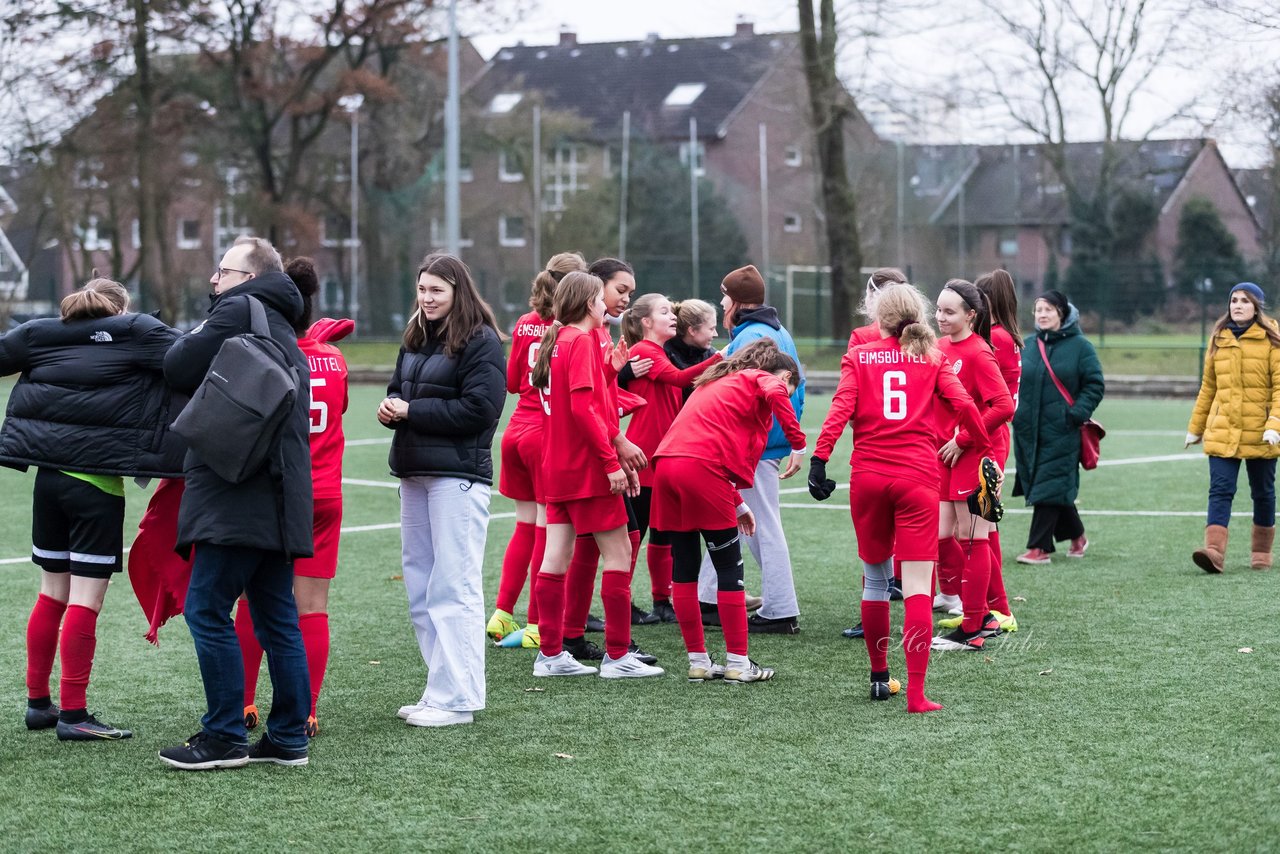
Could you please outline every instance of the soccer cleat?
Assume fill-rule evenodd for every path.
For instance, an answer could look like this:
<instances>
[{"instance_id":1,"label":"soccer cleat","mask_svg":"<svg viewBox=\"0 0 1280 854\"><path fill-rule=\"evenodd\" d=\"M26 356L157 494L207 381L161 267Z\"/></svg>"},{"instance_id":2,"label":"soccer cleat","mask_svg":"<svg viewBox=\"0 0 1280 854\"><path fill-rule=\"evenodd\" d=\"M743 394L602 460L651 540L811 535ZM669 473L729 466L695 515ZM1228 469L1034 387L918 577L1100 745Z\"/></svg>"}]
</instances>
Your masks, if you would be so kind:
<instances>
[{"instance_id":1,"label":"soccer cleat","mask_svg":"<svg viewBox=\"0 0 1280 854\"><path fill-rule=\"evenodd\" d=\"M447 726L472 723L474 719L473 713L469 711L451 711L431 707L427 707L407 718L406 723L412 726L423 727L443 727Z\"/></svg>"},{"instance_id":2,"label":"soccer cleat","mask_svg":"<svg viewBox=\"0 0 1280 854\"><path fill-rule=\"evenodd\" d=\"M496 642L499 641L520 628L510 613L502 610L496 609L486 625L486 634Z\"/></svg>"},{"instance_id":3,"label":"soccer cleat","mask_svg":"<svg viewBox=\"0 0 1280 854\"><path fill-rule=\"evenodd\" d=\"M304 731L308 738L314 738L318 736L319 730L318 722L315 715L309 715L304 727Z\"/></svg>"},{"instance_id":4,"label":"soccer cleat","mask_svg":"<svg viewBox=\"0 0 1280 854\"><path fill-rule=\"evenodd\" d=\"M963 620L963 616L956 616L952 617L949 617L938 620L936 624L938 628L949 629L954 629L959 628Z\"/></svg>"},{"instance_id":5,"label":"soccer cleat","mask_svg":"<svg viewBox=\"0 0 1280 854\"><path fill-rule=\"evenodd\" d=\"M596 670L578 662L567 650L563 651L554 657L548 657L542 653L538 653L534 663L533 673L534 677L557 677L594 675Z\"/></svg>"},{"instance_id":6,"label":"soccer cleat","mask_svg":"<svg viewBox=\"0 0 1280 854\"><path fill-rule=\"evenodd\" d=\"M725 683L744 684L771 680L775 675L775 669L762 667L752 660L748 660L747 666L727 664L724 676Z\"/></svg>"},{"instance_id":7,"label":"soccer cleat","mask_svg":"<svg viewBox=\"0 0 1280 854\"><path fill-rule=\"evenodd\" d=\"M1051 558L1049 553L1039 548L1032 548L1015 559L1019 563L1030 565L1046 565L1051 563Z\"/></svg>"},{"instance_id":8,"label":"soccer cleat","mask_svg":"<svg viewBox=\"0 0 1280 854\"><path fill-rule=\"evenodd\" d=\"M1065 555L1070 558L1083 558L1089 543L1086 537L1082 535L1078 538L1071 540L1070 547Z\"/></svg>"},{"instance_id":9,"label":"soccer cleat","mask_svg":"<svg viewBox=\"0 0 1280 854\"><path fill-rule=\"evenodd\" d=\"M865 637L865 633L861 621L853 626L842 631L842 636L849 639L860 639Z\"/></svg>"},{"instance_id":10,"label":"soccer cleat","mask_svg":"<svg viewBox=\"0 0 1280 854\"><path fill-rule=\"evenodd\" d=\"M598 661L604 659L604 652L593 642L581 637L577 638L563 638L563 650L579 661Z\"/></svg>"},{"instance_id":11,"label":"soccer cleat","mask_svg":"<svg viewBox=\"0 0 1280 854\"><path fill-rule=\"evenodd\" d=\"M980 464L978 488L968 496L967 504L971 514L996 524L1002 520L1004 510L999 495L1000 469L990 457L982 457Z\"/></svg>"},{"instance_id":12,"label":"soccer cleat","mask_svg":"<svg viewBox=\"0 0 1280 854\"><path fill-rule=\"evenodd\" d=\"M665 623L677 623L676 615L673 607L669 601L663 601L661 602L655 602L652 613L659 618L660 622Z\"/></svg>"},{"instance_id":13,"label":"soccer cleat","mask_svg":"<svg viewBox=\"0 0 1280 854\"><path fill-rule=\"evenodd\" d=\"M889 700L890 696L898 694L901 689L901 685L900 681L890 676L886 681L877 681L873 679L870 684L870 699L877 701Z\"/></svg>"},{"instance_id":14,"label":"soccer cleat","mask_svg":"<svg viewBox=\"0 0 1280 854\"><path fill-rule=\"evenodd\" d=\"M958 628L948 634L936 636L931 643L931 649L937 651L980 651L984 648L985 638L980 630L972 633L967 633Z\"/></svg>"},{"instance_id":15,"label":"soccer cleat","mask_svg":"<svg viewBox=\"0 0 1280 854\"><path fill-rule=\"evenodd\" d=\"M1010 633L1018 631L1018 624L1016 619L1012 614L1007 615L997 611L990 612L998 622L1002 632Z\"/></svg>"},{"instance_id":16,"label":"soccer cleat","mask_svg":"<svg viewBox=\"0 0 1280 854\"><path fill-rule=\"evenodd\" d=\"M524 629L518 629L504 636L499 640L494 641L494 646L502 648L522 648L526 630Z\"/></svg>"},{"instance_id":17,"label":"soccer cleat","mask_svg":"<svg viewBox=\"0 0 1280 854\"><path fill-rule=\"evenodd\" d=\"M981 628L978 632L985 637L992 637L998 635L1002 630L999 621L992 613L988 613L985 617ZM944 618L936 623L939 628L950 629L958 629L962 626L963 620L963 616Z\"/></svg>"},{"instance_id":18,"label":"soccer cleat","mask_svg":"<svg viewBox=\"0 0 1280 854\"><path fill-rule=\"evenodd\" d=\"M540 633L536 625L528 625L523 631L520 646L525 649L540 649Z\"/></svg>"},{"instance_id":19,"label":"soccer cleat","mask_svg":"<svg viewBox=\"0 0 1280 854\"><path fill-rule=\"evenodd\" d=\"M653 613L648 612L633 603L631 609L631 625L651 625L661 622L660 617Z\"/></svg>"},{"instance_id":20,"label":"soccer cleat","mask_svg":"<svg viewBox=\"0 0 1280 854\"><path fill-rule=\"evenodd\" d=\"M746 608L749 612L757 610L762 606L763 602L762 597L748 594L744 596L744 603Z\"/></svg>"},{"instance_id":21,"label":"soccer cleat","mask_svg":"<svg viewBox=\"0 0 1280 854\"><path fill-rule=\"evenodd\" d=\"M308 750L304 749L292 750L280 747L270 738L269 734L264 734L260 740L248 748L247 755L247 761L253 763L268 762L284 766L305 766L309 763ZM314 717L309 720L314 721Z\"/></svg>"},{"instance_id":22,"label":"soccer cleat","mask_svg":"<svg viewBox=\"0 0 1280 854\"><path fill-rule=\"evenodd\" d=\"M936 612L943 612L958 615L962 613L962 603L959 595L951 595L939 592L934 598L933 603L933 610Z\"/></svg>"},{"instance_id":23,"label":"soccer cleat","mask_svg":"<svg viewBox=\"0 0 1280 854\"><path fill-rule=\"evenodd\" d=\"M606 655L602 661L598 676L608 679L641 678L659 676L663 675L665 671L659 667L645 663L633 652L628 652L618 659L614 659Z\"/></svg>"},{"instance_id":24,"label":"soccer cleat","mask_svg":"<svg viewBox=\"0 0 1280 854\"><path fill-rule=\"evenodd\" d=\"M599 617L593 614L589 614L585 624L585 632L602 633L604 630L604 621Z\"/></svg>"},{"instance_id":25,"label":"soccer cleat","mask_svg":"<svg viewBox=\"0 0 1280 854\"><path fill-rule=\"evenodd\" d=\"M707 663L690 663L688 674L688 681L694 683L723 679L725 674L725 667L709 659Z\"/></svg>"},{"instance_id":26,"label":"soccer cleat","mask_svg":"<svg viewBox=\"0 0 1280 854\"><path fill-rule=\"evenodd\" d=\"M748 633L789 634L798 634L800 630L797 616L771 619L763 617L757 612L747 618Z\"/></svg>"},{"instance_id":27,"label":"soccer cleat","mask_svg":"<svg viewBox=\"0 0 1280 854\"><path fill-rule=\"evenodd\" d=\"M642 650L632 639L628 646L628 653L633 654L642 662L649 665L653 665L657 663L657 657Z\"/></svg>"},{"instance_id":28,"label":"soccer cleat","mask_svg":"<svg viewBox=\"0 0 1280 854\"><path fill-rule=\"evenodd\" d=\"M90 715L84 720L77 723L70 723L60 720L56 723L56 733L59 741L104 741L128 739L132 737L133 732L99 721L94 715Z\"/></svg>"},{"instance_id":29,"label":"soccer cleat","mask_svg":"<svg viewBox=\"0 0 1280 854\"><path fill-rule=\"evenodd\" d=\"M182 770L197 771L241 767L250 763L249 750L247 746L229 744L202 731L191 737L183 745L164 749L159 752L159 758L171 766Z\"/></svg>"},{"instance_id":30,"label":"soccer cleat","mask_svg":"<svg viewBox=\"0 0 1280 854\"><path fill-rule=\"evenodd\" d=\"M52 703L44 708L35 708L28 706L25 711L25 724L27 729L32 731L53 728L57 726L59 718L59 708Z\"/></svg>"},{"instance_id":31,"label":"soccer cleat","mask_svg":"<svg viewBox=\"0 0 1280 854\"><path fill-rule=\"evenodd\" d=\"M259 725L260 719L259 711L255 704L251 704L244 707L244 725L247 731L254 729Z\"/></svg>"}]
</instances>

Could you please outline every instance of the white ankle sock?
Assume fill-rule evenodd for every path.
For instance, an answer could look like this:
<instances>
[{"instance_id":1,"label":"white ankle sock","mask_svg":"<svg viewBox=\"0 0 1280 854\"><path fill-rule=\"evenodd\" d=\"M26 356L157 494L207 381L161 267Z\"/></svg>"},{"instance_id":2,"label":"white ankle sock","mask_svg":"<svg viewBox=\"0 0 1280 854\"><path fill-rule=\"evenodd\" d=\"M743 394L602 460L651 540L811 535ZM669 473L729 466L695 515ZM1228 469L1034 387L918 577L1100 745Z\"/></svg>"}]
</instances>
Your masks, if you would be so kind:
<instances>
[{"instance_id":1,"label":"white ankle sock","mask_svg":"<svg viewBox=\"0 0 1280 854\"><path fill-rule=\"evenodd\" d=\"M728 652L727 657L727 666L733 668L745 668L749 666L749 657L744 655L736 655Z\"/></svg>"}]
</instances>

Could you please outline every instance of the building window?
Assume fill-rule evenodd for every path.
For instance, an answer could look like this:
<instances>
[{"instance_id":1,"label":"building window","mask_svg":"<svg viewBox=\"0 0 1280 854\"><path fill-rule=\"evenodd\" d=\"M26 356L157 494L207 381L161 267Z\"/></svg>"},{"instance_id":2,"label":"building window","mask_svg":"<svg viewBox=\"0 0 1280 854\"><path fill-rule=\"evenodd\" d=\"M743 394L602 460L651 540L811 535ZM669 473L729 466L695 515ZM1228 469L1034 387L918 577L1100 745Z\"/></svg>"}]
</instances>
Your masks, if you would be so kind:
<instances>
[{"instance_id":1,"label":"building window","mask_svg":"<svg viewBox=\"0 0 1280 854\"><path fill-rule=\"evenodd\" d=\"M803 159L801 147L794 145L789 145L784 150L784 162L786 166L793 167L798 167L802 165Z\"/></svg>"},{"instance_id":2,"label":"building window","mask_svg":"<svg viewBox=\"0 0 1280 854\"><path fill-rule=\"evenodd\" d=\"M696 147L696 156L694 170L696 176L701 177L705 175L705 144L699 140ZM687 142L681 142L679 149L679 159L682 166L689 166L689 160L690 144Z\"/></svg>"},{"instance_id":3,"label":"building window","mask_svg":"<svg viewBox=\"0 0 1280 854\"><path fill-rule=\"evenodd\" d=\"M338 213L327 213L320 222L321 230L320 239L321 245L326 247L351 246L352 242L350 238L350 219L349 215Z\"/></svg>"},{"instance_id":4,"label":"building window","mask_svg":"<svg viewBox=\"0 0 1280 854\"><path fill-rule=\"evenodd\" d=\"M499 220L499 244L504 247L526 247L525 224L523 216L503 215Z\"/></svg>"},{"instance_id":5,"label":"building window","mask_svg":"<svg viewBox=\"0 0 1280 854\"><path fill-rule=\"evenodd\" d=\"M200 230L200 221L193 219L181 219L178 224L177 247L184 250L199 249L201 245Z\"/></svg>"},{"instance_id":6,"label":"building window","mask_svg":"<svg viewBox=\"0 0 1280 854\"><path fill-rule=\"evenodd\" d=\"M499 93L492 98L488 106L488 111L493 114L506 114L511 112L519 103L523 97L523 93Z\"/></svg>"},{"instance_id":7,"label":"building window","mask_svg":"<svg viewBox=\"0 0 1280 854\"><path fill-rule=\"evenodd\" d=\"M110 250L115 236L114 231L109 224L100 221L96 215L90 215L76 230L81 248L85 251L105 251Z\"/></svg>"},{"instance_id":8,"label":"building window","mask_svg":"<svg viewBox=\"0 0 1280 854\"><path fill-rule=\"evenodd\" d=\"M136 218L131 221L131 238L132 246L135 250L141 247L140 221Z\"/></svg>"},{"instance_id":9,"label":"building window","mask_svg":"<svg viewBox=\"0 0 1280 854\"><path fill-rule=\"evenodd\" d=\"M564 210L569 200L577 193L588 189L587 177L590 158L586 146L573 143L568 143L555 146L554 150L547 153L544 170L543 209L552 212Z\"/></svg>"},{"instance_id":10,"label":"building window","mask_svg":"<svg viewBox=\"0 0 1280 854\"><path fill-rule=\"evenodd\" d=\"M796 213L785 213L783 219L783 231L787 233L800 233L802 230L802 219L800 214Z\"/></svg>"},{"instance_id":11,"label":"building window","mask_svg":"<svg viewBox=\"0 0 1280 854\"><path fill-rule=\"evenodd\" d=\"M519 155L506 149L499 150L498 169L500 182L509 183L520 182L525 178Z\"/></svg>"},{"instance_id":12,"label":"building window","mask_svg":"<svg viewBox=\"0 0 1280 854\"><path fill-rule=\"evenodd\" d=\"M1000 256L1005 257L1017 257L1019 249L1018 234L1017 229L1011 228L1005 228L998 231L998 251Z\"/></svg>"},{"instance_id":13,"label":"building window","mask_svg":"<svg viewBox=\"0 0 1280 854\"><path fill-rule=\"evenodd\" d=\"M683 107L692 105L706 88L706 83L682 83L675 86L662 102L664 107Z\"/></svg>"},{"instance_id":14,"label":"building window","mask_svg":"<svg viewBox=\"0 0 1280 854\"><path fill-rule=\"evenodd\" d=\"M437 217L432 217L430 221L429 232L429 242L433 249L443 249L445 246L445 242L442 224ZM460 235L459 242L459 248L468 248L474 245L473 240L466 237L465 233Z\"/></svg>"}]
</instances>

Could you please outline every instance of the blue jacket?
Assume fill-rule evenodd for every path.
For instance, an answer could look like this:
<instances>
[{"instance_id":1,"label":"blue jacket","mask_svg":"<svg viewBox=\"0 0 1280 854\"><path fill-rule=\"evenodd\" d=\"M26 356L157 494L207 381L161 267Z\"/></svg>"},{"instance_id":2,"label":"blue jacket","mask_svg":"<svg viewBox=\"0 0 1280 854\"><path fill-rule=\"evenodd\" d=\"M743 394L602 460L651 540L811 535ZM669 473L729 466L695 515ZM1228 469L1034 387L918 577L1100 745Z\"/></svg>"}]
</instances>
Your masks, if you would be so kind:
<instances>
[{"instance_id":1,"label":"blue jacket","mask_svg":"<svg viewBox=\"0 0 1280 854\"><path fill-rule=\"evenodd\" d=\"M775 308L767 305L739 311L737 321L732 331L732 338L725 351L725 357L730 356L750 344L763 338L770 338L776 342L779 350L793 357L799 365L800 361L792 336L781 325ZM762 459L779 459L789 456L791 450L789 442L775 419L769 433ZM802 367L797 387L790 399L798 420L802 416L805 393L805 380Z\"/></svg>"}]
</instances>

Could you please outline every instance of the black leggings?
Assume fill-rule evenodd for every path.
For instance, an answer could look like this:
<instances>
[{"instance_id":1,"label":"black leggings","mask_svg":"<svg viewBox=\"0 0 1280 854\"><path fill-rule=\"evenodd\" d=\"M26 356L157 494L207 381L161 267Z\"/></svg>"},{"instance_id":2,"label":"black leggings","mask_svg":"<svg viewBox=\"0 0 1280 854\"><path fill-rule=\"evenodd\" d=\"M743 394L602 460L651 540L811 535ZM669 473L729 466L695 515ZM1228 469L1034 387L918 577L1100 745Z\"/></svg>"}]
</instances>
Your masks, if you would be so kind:
<instances>
[{"instance_id":1,"label":"black leggings","mask_svg":"<svg viewBox=\"0 0 1280 854\"><path fill-rule=\"evenodd\" d=\"M740 591L744 589L743 563L738 528L734 527L720 530L703 530L699 532L665 532L665 536L671 542L673 563L673 581L677 583L694 583L698 581L701 563L701 539L705 540L717 577L717 589L721 591ZM655 539L659 532L654 531Z\"/></svg>"},{"instance_id":2,"label":"black leggings","mask_svg":"<svg viewBox=\"0 0 1280 854\"><path fill-rule=\"evenodd\" d=\"M634 518L642 539L649 528L653 487L642 486L638 495L630 500L630 505L633 511ZM655 530L651 530L649 540L651 544L660 546L671 545L671 533Z\"/></svg>"}]
</instances>

